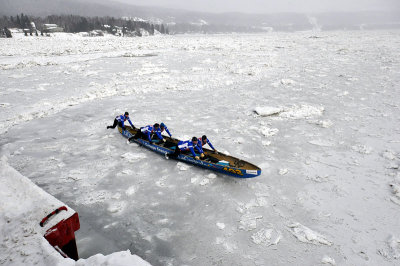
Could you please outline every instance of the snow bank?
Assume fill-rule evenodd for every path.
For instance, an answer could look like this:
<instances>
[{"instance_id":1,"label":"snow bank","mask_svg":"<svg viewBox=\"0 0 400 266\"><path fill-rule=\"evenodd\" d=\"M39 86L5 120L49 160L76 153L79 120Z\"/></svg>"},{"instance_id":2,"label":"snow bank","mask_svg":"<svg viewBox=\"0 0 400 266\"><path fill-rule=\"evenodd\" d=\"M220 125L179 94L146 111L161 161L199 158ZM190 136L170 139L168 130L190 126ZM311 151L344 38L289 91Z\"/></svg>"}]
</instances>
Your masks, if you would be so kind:
<instances>
[{"instance_id":1,"label":"snow bank","mask_svg":"<svg viewBox=\"0 0 400 266\"><path fill-rule=\"evenodd\" d=\"M0 207L1 211L0 218L0 237L3 243L0 247L0 260L1 264L27 265L55 265L64 260L61 256L47 241L43 236L46 230L54 225L59 221L72 215L75 212L68 207L68 212L63 211L58 214L55 219L51 219L45 228L40 227L39 223L46 215L64 204L45 192L8 165L5 157L2 157L0 164L0 188Z\"/></svg>"},{"instance_id":2,"label":"snow bank","mask_svg":"<svg viewBox=\"0 0 400 266\"><path fill-rule=\"evenodd\" d=\"M96 266L100 265L105 266L126 266L130 265L135 266L144 266L151 265L139 257L135 255L132 255L129 250L126 251L124 251L113 253L109 255L105 256L101 254L97 254L89 258L84 260L82 259L79 260L74 264L71 265L82 266Z\"/></svg>"},{"instance_id":3,"label":"snow bank","mask_svg":"<svg viewBox=\"0 0 400 266\"><path fill-rule=\"evenodd\" d=\"M47 230L63 219L70 217L75 211L68 207L68 211L62 211L49 221L44 227L40 227L39 223L44 217L55 209L66 205L44 191L9 165L5 156L0 159L0 240L3 243L0 246L0 264L13 265L103 265L136 265L140 266L145 265L151 265L139 257L130 253L130 251L124 251L111 254L107 256L99 254L93 256L87 259L81 259L76 262L71 259L62 257L47 241L43 236Z\"/></svg>"}]
</instances>

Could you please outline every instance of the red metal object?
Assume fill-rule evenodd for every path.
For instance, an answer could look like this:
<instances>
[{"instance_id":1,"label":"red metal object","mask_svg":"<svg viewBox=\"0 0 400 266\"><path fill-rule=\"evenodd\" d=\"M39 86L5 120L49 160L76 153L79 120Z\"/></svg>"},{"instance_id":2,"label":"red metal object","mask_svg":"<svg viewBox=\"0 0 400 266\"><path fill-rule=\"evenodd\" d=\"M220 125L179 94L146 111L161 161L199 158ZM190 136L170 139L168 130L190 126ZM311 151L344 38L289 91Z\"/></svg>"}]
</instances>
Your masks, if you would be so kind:
<instances>
[{"instance_id":1,"label":"red metal object","mask_svg":"<svg viewBox=\"0 0 400 266\"><path fill-rule=\"evenodd\" d=\"M42 220L40 223L41 228L42 227L48 222L49 218L63 210L67 211L67 210L66 206L62 206L55 210L44 218Z\"/></svg>"},{"instance_id":2,"label":"red metal object","mask_svg":"<svg viewBox=\"0 0 400 266\"><path fill-rule=\"evenodd\" d=\"M61 249L63 253L59 252L64 256L67 255L70 259L78 260L79 258L75 238L75 231L79 230L80 226L78 213L75 212L73 215L66 219L62 220L54 226L47 230L44 236L53 247L57 250ZM44 218L41 223L42 225L43 220L50 218L48 215L47 218ZM65 206L62 206L64 211Z\"/></svg>"}]
</instances>

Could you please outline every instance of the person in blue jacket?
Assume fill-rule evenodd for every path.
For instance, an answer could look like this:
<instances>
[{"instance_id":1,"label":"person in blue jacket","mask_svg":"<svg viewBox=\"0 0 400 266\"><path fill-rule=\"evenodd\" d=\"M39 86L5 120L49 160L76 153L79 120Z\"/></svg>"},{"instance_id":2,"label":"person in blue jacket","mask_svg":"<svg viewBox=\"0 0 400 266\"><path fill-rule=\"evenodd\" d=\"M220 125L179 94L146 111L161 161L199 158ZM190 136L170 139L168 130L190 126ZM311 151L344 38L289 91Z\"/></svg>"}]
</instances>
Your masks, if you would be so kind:
<instances>
[{"instance_id":1,"label":"person in blue jacket","mask_svg":"<svg viewBox=\"0 0 400 266\"><path fill-rule=\"evenodd\" d=\"M152 138L155 133L159 139L163 139L162 134L161 136L160 125L157 123L153 125L154 126L148 125L144 127L141 127L133 137L129 138L129 142L133 139L137 139L141 138L145 140L148 140L150 144L153 144Z\"/></svg>"},{"instance_id":2,"label":"person in blue jacket","mask_svg":"<svg viewBox=\"0 0 400 266\"><path fill-rule=\"evenodd\" d=\"M190 152L195 159L197 160L201 159L197 156L194 150L195 147L200 153L200 151L197 145L198 143L198 139L195 137L193 137L192 140L183 141L179 141L176 148L174 153L169 155L170 156L174 158L176 158L182 153L186 153L190 151Z\"/></svg>"},{"instance_id":3,"label":"person in blue jacket","mask_svg":"<svg viewBox=\"0 0 400 266\"><path fill-rule=\"evenodd\" d=\"M112 128L114 129L118 124L123 130L126 130L124 123L127 119L130 124L132 128L132 129L136 129L135 128L131 121L129 117L129 113L127 112L125 112L124 115L120 115L115 118L112 126L107 126L107 129Z\"/></svg>"},{"instance_id":4,"label":"person in blue jacket","mask_svg":"<svg viewBox=\"0 0 400 266\"><path fill-rule=\"evenodd\" d=\"M201 153L201 158L205 157L203 149L202 147L207 144L210 146L215 153L218 153L216 149L213 146L209 140L206 135L203 135L199 140L197 146L199 147L200 155Z\"/></svg>"},{"instance_id":5,"label":"person in blue jacket","mask_svg":"<svg viewBox=\"0 0 400 266\"><path fill-rule=\"evenodd\" d=\"M171 136L172 136L170 132L164 123L161 123L157 129L155 131L153 135L154 135L159 139L164 142L165 142L167 141L163 138L162 133L165 130L171 138Z\"/></svg>"},{"instance_id":6,"label":"person in blue jacket","mask_svg":"<svg viewBox=\"0 0 400 266\"><path fill-rule=\"evenodd\" d=\"M162 122L160 125L160 129L162 133L164 131L164 129L171 138L172 136L172 135L165 124Z\"/></svg>"}]
</instances>

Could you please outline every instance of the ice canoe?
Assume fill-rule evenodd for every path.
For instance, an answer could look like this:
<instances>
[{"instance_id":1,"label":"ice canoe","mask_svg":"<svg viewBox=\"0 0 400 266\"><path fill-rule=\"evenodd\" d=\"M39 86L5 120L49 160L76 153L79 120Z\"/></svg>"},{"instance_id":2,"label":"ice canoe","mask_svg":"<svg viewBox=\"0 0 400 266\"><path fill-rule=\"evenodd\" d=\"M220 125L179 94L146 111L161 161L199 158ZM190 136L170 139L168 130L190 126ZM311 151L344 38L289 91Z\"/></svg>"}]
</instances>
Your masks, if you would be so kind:
<instances>
[{"instance_id":1,"label":"ice canoe","mask_svg":"<svg viewBox=\"0 0 400 266\"><path fill-rule=\"evenodd\" d=\"M258 176L261 174L261 169L258 167L248 162L239 159L219 152L215 153L211 150L203 148L206 155L204 159L197 160L190 154L180 154L177 159L178 160L214 171L239 178L250 178ZM132 141L157 153L164 155L173 153L179 140L166 136L162 136L167 140L164 142L150 144L149 141L142 139L133 139ZM129 138L136 134L137 130L126 125L126 130L122 130L122 128L118 127L119 132L125 137Z\"/></svg>"}]
</instances>

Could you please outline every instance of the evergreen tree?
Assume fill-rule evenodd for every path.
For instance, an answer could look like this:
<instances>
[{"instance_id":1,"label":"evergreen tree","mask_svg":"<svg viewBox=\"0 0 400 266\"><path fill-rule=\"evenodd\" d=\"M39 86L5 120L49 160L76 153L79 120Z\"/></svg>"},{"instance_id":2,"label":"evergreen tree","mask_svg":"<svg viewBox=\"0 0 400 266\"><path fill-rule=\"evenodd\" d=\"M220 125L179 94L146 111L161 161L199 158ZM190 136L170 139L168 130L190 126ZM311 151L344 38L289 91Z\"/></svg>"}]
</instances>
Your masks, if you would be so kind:
<instances>
[{"instance_id":1,"label":"evergreen tree","mask_svg":"<svg viewBox=\"0 0 400 266\"><path fill-rule=\"evenodd\" d=\"M154 29L155 31L154 27L154 26L155 25L151 24L150 31L150 35L154 35Z\"/></svg>"},{"instance_id":2,"label":"evergreen tree","mask_svg":"<svg viewBox=\"0 0 400 266\"><path fill-rule=\"evenodd\" d=\"M95 29L100 29L109 31L111 33L116 26L123 27L123 32L124 34L130 31L136 32L136 36L141 36L142 30L146 30L149 34L153 35L155 30L166 32L169 30L164 27L165 26L160 24L154 25L148 22L142 21L125 20L125 19L110 17L85 17L73 15L50 15L46 17L30 17L22 13L15 16L0 16L0 29L7 27L15 27L33 30L26 33L33 34L37 34L31 25L31 21L34 21L37 29L43 29L43 24L56 24L63 28L65 32L86 32ZM104 25L109 25L110 27L105 28Z\"/></svg>"}]
</instances>

